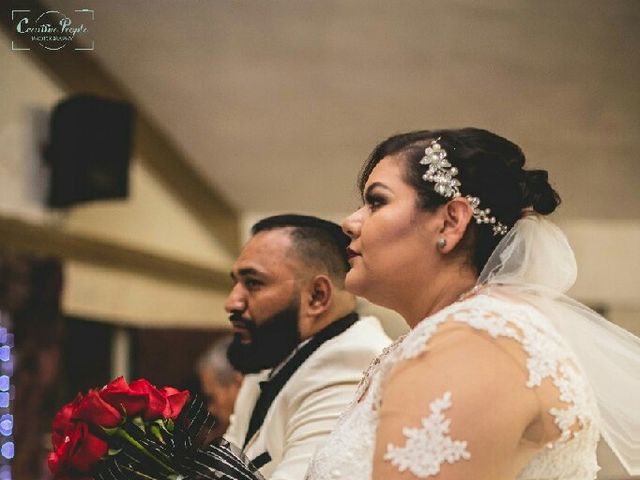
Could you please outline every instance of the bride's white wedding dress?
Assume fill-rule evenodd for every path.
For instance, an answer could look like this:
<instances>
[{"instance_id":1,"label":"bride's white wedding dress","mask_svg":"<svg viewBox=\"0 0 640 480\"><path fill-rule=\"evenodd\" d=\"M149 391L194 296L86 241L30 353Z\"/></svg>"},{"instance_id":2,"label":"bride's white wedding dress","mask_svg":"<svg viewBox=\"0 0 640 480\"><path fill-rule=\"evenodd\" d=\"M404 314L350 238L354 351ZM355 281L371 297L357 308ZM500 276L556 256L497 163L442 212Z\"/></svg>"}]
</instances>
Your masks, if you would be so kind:
<instances>
[{"instance_id":1,"label":"bride's white wedding dress","mask_svg":"<svg viewBox=\"0 0 640 480\"><path fill-rule=\"evenodd\" d=\"M437 339L440 325L456 323L483 333L492 341L516 341L526 357L527 380L521 388L538 389L547 379L553 382L563 406L549 410L560 433L559 437L538 451L517 476L518 480L548 479L579 480L595 479L598 469L595 452L599 436L597 425L598 411L593 393L571 350L545 316L531 306L515 303L481 293L453 304L421 322L409 333L386 350L372 366L362 383L358 397L341 417L325 445L318 451L307 474L307 480L370 480L372 476L376 433L379 419L379 408L384 387L395 365L429 354L429 343ZM388 445L383 461L393 465L399 472L408 471L418 478L429 478L437 475L441 468L454 468L458 462L474 462L474 452L463 438L452 438L449 432L450 423L457 421L447 413L457 400L446 388L440 395L425 401L423 418L403 428L404 442L396 445ZM468 368L473 369L474 359L470 356ZM457 378L451 378L453 390Z\"/></svg>"}]
</instances>

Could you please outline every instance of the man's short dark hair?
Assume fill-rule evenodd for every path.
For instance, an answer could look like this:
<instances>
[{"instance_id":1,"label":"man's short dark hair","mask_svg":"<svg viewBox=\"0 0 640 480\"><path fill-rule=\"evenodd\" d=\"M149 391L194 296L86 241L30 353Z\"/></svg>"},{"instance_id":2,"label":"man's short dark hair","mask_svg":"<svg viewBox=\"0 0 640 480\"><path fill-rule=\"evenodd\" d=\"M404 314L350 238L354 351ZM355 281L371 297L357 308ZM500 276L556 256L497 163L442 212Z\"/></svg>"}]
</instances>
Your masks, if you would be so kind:
<instances>
[{"instance_id":1,"label":"man's short dark hair","mask_svg":"<svg viewBox=\"0 0 640 480\"><path fill-rule=\"evenodd\" d=\"M251 229L251 234L255 235L261 232L282 228L289 229L294 250L300 256L302 260L311 265L326 269L327 273L341 288L344 284L344 279L350 267L346 250L350 242L350 238L343 232L340 226L332 222L312 216L293 214L284 214L265 218L257 222Z\"/></svg>"}]
</instances>

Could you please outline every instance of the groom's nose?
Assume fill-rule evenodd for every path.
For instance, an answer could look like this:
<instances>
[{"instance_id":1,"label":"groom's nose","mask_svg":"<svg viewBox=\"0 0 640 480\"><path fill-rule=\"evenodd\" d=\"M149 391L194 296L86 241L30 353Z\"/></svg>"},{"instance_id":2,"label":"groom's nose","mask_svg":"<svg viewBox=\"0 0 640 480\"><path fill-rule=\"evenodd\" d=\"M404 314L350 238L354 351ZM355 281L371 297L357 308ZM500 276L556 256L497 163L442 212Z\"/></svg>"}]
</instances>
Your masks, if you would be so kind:
<instances>
[{"instance_id":1,"label":"groom's nose","mask_svg":"<svg viewBox=\"0 0 640 480\"><path fill-rule=\"evenodd\" d=\"M239 312L243 312L246 308L246 300L243 287L239 281L232 288L225 302L224 308L228 313Z\"/></svg>"}]
</instances>

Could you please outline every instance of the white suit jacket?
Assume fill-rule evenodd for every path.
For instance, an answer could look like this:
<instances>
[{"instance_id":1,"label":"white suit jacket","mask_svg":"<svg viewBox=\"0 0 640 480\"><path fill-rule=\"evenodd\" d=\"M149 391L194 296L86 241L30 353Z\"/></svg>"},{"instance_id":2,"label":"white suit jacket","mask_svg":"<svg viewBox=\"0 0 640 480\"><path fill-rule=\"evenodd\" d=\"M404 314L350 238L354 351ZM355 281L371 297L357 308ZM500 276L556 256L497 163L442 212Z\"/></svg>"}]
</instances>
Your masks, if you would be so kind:
<instances>
[{"instance_id":1,"label":"white suit jacket","mask_svg":"<svg viewBox=\"0 0 640 480\"><path fill-rule=\"evenodd\" d=\"M337 419L353 399L364 370L390 341L375 317L363 317L344 332L325 342L298 368L275 398L268 410L262 426L249 441L243 452L252 460L259 458L270 460L258 470L269 480L302 480L315 451L332 430ZM225 438L239 447L243 445L252 412L260 393L259 382L268 379L268 370L259 374L247 375L239 392Z\"/></svg>"}]
</instances>

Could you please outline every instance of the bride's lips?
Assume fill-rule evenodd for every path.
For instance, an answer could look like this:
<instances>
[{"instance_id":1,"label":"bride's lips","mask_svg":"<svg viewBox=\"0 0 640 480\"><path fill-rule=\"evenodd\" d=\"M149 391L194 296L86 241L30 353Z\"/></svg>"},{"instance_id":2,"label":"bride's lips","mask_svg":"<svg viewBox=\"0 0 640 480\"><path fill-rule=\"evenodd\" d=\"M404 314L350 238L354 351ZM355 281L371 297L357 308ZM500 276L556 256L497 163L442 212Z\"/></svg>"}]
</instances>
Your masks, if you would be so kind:
<instances>
[{"instance_id":1,"label":"bride's lips","mask_svg":"<svg viewBox=\"0 0 640 480\"><path fill-rule=\"evenodd\" d=\"M356 257L361 256L361 255L362 254L358 253L349 247L347 247L347 254L348 260L351 260Z\"/></svg>"}]
</instances>

